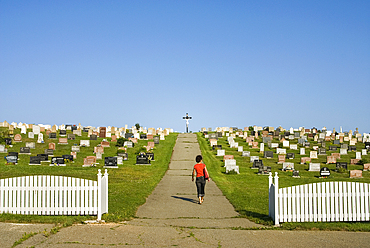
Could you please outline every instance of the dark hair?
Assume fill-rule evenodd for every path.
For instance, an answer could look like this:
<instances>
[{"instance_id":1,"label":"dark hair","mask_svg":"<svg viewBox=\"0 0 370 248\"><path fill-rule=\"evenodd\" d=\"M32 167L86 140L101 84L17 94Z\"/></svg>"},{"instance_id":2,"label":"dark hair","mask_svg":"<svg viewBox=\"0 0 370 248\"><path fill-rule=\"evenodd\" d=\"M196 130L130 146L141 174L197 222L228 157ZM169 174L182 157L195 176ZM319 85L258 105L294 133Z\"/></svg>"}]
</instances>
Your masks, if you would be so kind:
<instances>
[{"instance_id":1,"label":"dark hair","mask_svg":"<svg viewBox=\"0 0 370 248\"><path fill-rule=\"evenodd\" d=\"M196 157L196 161L198 164L201 160L202 162L202 156L201 155L197 155Z\"/></svg>"}]
</instances>

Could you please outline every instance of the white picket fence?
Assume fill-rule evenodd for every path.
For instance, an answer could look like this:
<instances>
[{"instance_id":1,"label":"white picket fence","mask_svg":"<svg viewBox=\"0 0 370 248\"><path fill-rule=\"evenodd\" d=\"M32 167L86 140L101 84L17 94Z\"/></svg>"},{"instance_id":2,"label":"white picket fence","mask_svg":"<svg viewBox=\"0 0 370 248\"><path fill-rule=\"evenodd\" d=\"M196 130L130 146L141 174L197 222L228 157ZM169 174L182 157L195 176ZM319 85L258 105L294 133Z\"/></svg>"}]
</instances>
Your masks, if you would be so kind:
<instances>
[{"instance_id":1,"label":"white picket fence","mask_svg":"<svg viewBox=\"0 0 370 248\"><path fill-rule=\"evenodd\" d=\"M101 220L102 213L108 213L108 174L106 169L103 177L100 168L97 175L97 181L78 178L60 176L42 175L28 176L0 179L0 213L5 213L31 215L97 215L97 219Z\"/></svg>"},{"instance_id":2,"label":"white picket fence","mask_svg":"<svg viewBox=\"0 0 370 248\"><path fill-rule=\"evenodd\" d=\"M350 182L324 182L301 185L284 188L279 189L278 178L278 173L275 171L274 184L272 174L270 172L269 181L269 215L274 221L275 225L284 222L327 222L350 221L369 221L370 184L366 183Z\"/></svg>"}]
</instances>

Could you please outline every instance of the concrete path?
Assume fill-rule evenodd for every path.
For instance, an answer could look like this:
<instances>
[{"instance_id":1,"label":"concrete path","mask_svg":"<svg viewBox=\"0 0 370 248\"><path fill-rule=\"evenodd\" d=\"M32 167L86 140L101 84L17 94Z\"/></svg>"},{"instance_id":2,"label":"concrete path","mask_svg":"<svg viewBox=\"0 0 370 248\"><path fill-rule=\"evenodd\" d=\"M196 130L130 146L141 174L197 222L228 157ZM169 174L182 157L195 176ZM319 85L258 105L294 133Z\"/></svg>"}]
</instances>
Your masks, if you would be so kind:
<instances>
[{"instance_id":1,"label":"concrete path","mask_svg":"<svg viewBox=\"0 0 370 248\"><path fill-rule=\"evenodd\" d=\"M41 233L25 241L16 247L109 247L113 246L148 247L168 247L172 246L187 247L285 247L369 247L370 233L307 231L246 230L236 230L240 228L256 228L260 226L243 218L234 218L238 216L232 206L213 182L207 182L205 200L202 205L197 204L197 199L195 183L191 181L191 175L196 155L201 154L195 134L180 134L176 143L169 169L152 194L148 198L145 204L138 209L137 219L122 223L93 224L77 225L61 229L58 233L46 237ZM11 241L3 242L1 247L9 247L21 237L20 228L8 223L0 223L0 236L9 235ZM29 225L26 230L41 231L45 228L50 231L51 226L43 225Z\"/></svg>"}]
</instances>

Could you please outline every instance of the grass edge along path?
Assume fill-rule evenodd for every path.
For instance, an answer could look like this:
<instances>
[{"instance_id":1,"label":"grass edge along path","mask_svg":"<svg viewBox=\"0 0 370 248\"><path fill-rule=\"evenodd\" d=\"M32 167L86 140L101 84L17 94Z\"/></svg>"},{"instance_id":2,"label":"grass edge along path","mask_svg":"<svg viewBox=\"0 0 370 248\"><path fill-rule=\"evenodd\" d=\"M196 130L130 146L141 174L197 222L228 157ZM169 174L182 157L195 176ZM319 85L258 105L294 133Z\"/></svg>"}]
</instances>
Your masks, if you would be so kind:
<instances>
[{"instance_id":1,"label":"grass edge along path","mask_svg":"<svg viewBox=\"0 0 370 248\"><path fill-rule=\"evenodd\" d=\"M214 154L207 140L203 137L202 133L197 132L197 136L204 162L207 166L212 180L213 180L236 210L240 215L241 218L247 218L256 223L271 226L273 225L272 219L268 215L268 176L260 176L255 174L248 167L247 172L240 167L240 174L227 174L224 172L223 163ZM359 231L370 232L370 227L369 222L292 222L288 223L281 223L279 229L292 230L316 230L339 231Z\"/></svg>"},{"instance_id":2,"label":"grass edge along path","mask_svg":"<svg viewBox=\"0 0 370 248\"><path fill-rule=\"evenodd\" d=\"M136 155L148 141L140 139L134 148L128 148L129 159L117 168L108 169L109 179L109 208L108 213L103 215L101 218L107 222L118 222L134 218L138 207L145 203L146 199L152 192L164 175L167 170L172 156L173 148L176 142L178 133L172 133L154 147L155 160L149 165L136 165ZM18 165L5 165L5 158L0 158L0 178L34 175L57 175L97 180L97 173L100 168L104 174L103 164L105 160L96 167L82 167L79 162L69 164L65 167L58 167L46 165L35 165L31 166L21 161L28 161L22 157ZM27 223L53 223L57 225L70 225L74 223L80 223L89 219L95 219L97 216L66 216L62 215L56 216L46 216L13 214L4 213L0 215L0 222ZM116 156L117 152L117 148L113 142L111 142L111 147L104 150L104 156ZM12 148L7 148L11 151L19 151L20 143ZM71 150L72 142L63 148L66 152ZM84 149L94 149L92 148L81 148L81 152L80 156L91 155L82 151ZM101 143L99 137L97 143ZM36 153L42 153L41 149ZM78 141L73 142L78 143Z\"/></svg>"}]
</instances>

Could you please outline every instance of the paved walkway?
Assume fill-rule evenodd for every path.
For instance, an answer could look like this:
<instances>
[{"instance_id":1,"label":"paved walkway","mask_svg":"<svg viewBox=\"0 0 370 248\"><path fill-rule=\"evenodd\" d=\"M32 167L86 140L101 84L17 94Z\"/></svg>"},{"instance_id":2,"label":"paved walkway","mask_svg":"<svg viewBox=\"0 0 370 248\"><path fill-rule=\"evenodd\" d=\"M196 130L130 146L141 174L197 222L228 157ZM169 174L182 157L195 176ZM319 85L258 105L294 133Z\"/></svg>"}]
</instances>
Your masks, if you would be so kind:
<instances>
[{"instance_id":1,"label":"paved walkway","mask_svg":"<svg viewBox=\"0 0 370 248\"><path fill-rule=\"evenodd\" d=\"M46 237L41 234L36 235L16 247L96 247L115 246L146 247L168 247L172 246L189 247L284 247L288 246L299 247L369 247L370 233L297 231L247 230L234 230L240 227L249 228L260 226L243 218L234 218L238 216L232 206L213 182L207 182L205 199L202 205L197 204L197 199L195 183L191 181L191 174L196 155L201 154L195 134L180 134L175 146L169 169L154 191L148 198L145 204L138 209L137 218L131 221L120 223L77 225L62 229L56 234ZM7 238L2 240L2 247L9 247L22 236L23 232L50 230L51 225L19 225L0 223L0 235Z\"/></svg>"}]
</instances>

